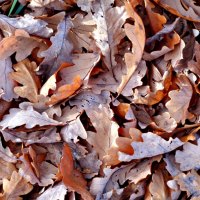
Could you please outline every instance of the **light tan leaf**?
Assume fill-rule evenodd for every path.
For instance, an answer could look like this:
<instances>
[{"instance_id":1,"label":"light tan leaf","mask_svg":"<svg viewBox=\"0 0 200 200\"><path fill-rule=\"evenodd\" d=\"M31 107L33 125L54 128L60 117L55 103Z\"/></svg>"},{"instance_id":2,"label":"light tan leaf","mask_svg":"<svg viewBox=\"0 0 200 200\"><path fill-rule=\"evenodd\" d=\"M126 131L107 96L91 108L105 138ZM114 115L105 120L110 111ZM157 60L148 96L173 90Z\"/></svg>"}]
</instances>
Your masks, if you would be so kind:
<instances>
[{"instance_id":1,"label":"light tan leaf","mask_svg":"<svg viewBox=\"0 0 200 200\"><path fill-rule=\"evenodd\" d=\"M199 157L200 149L200 139L198 139L198 141L197 145L191 144L193 143L188 142L183 145L183 151L177 150L175 156L176 162L180 164L180 169L183 171L187 171L193 169L197 170L200 169Z\"/></svg>"},{"instance_id":2,"label":"light tan leaf","mask_svg":"<svg viewBox=\"0 0 200 200\"><path fill-rule=\"evenodd\" d=\"M44 112L41 114L33 109L31 106L27 106L29 107L23 109L23 107L19 108L14 108L10 109L10 113L4 116L3 120L0 123L0 127L1 125L3 129L8 128L14 128L22 125L26 125L26 128L32 128L37 125L42 126L49 125L53 125L53 126L61 124L61 123L48 117L48 115Z\"/></svg>"},{"instance_id":3,"label":"light tan leaf","mask_svg":"<svg viewBox=\"0 0 200 200\"><path fill-rule=\"evenodd\" d=\"M29 36L29 35L26 31L18 29L17 29L14 36L7 37L3 39L0 43L0 59L4 60L5 59L6 59L14 53L16 52L16 56L15 57L17 61L20 61L24 59L29 56L34 48L39 47L40 49L40 51L45 50L47 46L46 45L43 41L44 40L36 38Z\"/></svg>"},{"instance_id":4,"label":"light tan leaf","mask_svg":"<svg viewBox=\"0 0 200 200\"><path fill-rule=\"evenodd\" d=\"M9 162L13 163L17 162L17 159L10 150L9 147L4 148L2 144L1 139L0 140L0 158L1 158L6 161Z\"/></svg>"},{"instance_id":5,"label":"light tan leaf","mask_svg":"<svg viewBox=\"0 0 200 200\"><path fill-rule=\"evenodd\" d=\"M132 155L128 155L120 152L119 155L119 160L122 161L130 161L136 159L140 159L154 156L166 153L172 151L177 148L183 145L183 141L182 143L178 138L173 139L171 138L167 141L162 138L154 133L148 132L149 133L144 133L142 134L143 142L132 142L131 144L134 150L134 154Z\"/></svg>"},{"instance_id":6,"label":"light tan leaf","mask_svg":"<svg viewBox=\"0 0 200 200\"><path fill-rule=\"evenodd\" d=\"M10 179L11 175L13 171L16 171L16 169L14 165L14 164L11 163L6 161L1 158L0 159L0 164L1 168L0 173L0 183L1 183L3 178L6 179Z\"/></svg>"},{"instance_id":7,"label":"light tan leaf","mask_svg":"<svg viewBox=\"0 0 200 200\"><path fill-rule=\"evenodd\" d=\"M166 103L166 106L171 116L172 117L176 120L177 124L178 122L182 122L182 124L184 124L186 119L190 116L189 115L188 109L193 92L193 89L188 78L184 75L180 75L176 83L179 87L181 89L177 90L173 90L168 93L170 94L168 94L171 99Z\"/></svg>"},{"instance_id":8,"label":"light tan leaf","mask_svg":"<svg viewBox=\"0 0 200 200\"><path fill-rule=\"evenodd\" d=\"M102 160L103 159L105 155L107 155L109 149L114 145L115 145L115 141L118 136L118 130L119 126L116 122L112 121L113 113L110 109L105 106L100 105L98 108L90 109L86 110L87 115L90 119L93 126L95 127L96 133L94 132L88 131L88 136L87 140L94 148L99 155L100 160ZM103 140L101 139L104 138Z\"/></svg>"},{"instance_id":9,"label":"light tan leaf","mask_svg":"<svg viewBox=\"0 0 200 200\"><path fill-rule=\"evenodd\" d=\"M88 49L87 50L88 52L93 51L97 49L94 39L92 37L92 33L94 30L96 26L96 23L93 18L93 16L90 11L87 15L77 14L71 20L71 21L73 25L69 33L69 37L72 43L73 43L75 53L76 52L82 52L82 48ZM83 3L86 5L87 2Z\"/></svg>"},{"instance_id":10,"label":"light tan leaf","mask_svg":"<svg viewBox=\"0 0 200 200\"><path fill-rule=\"evenodd\" d=\"M121 94L122 91L131 78L137 67L142 57L145 44L145 29L143 23L143 22L140 17L132 8L130 4L131 3L126 3L126 10L129 16L133 18L134 20L134 25L132 25L127 23L124 25L125 29L126 36L128 37L132 44L132 48L131 53L125 53L125 55L124 56L127 69L126 75L123 75L122 77L122 81L119 87L118 88L118 94Z\"/></svg>"},{"instance_id":11,"label":"light tan leaf","mask_svg":"<svg viewBox=\"0 0 200 200\"><path fill-rule=\"evenodd\" d=\"M0 84L0 91L1 89L0 94L1 98L2 98L7 101L11 101L12 99L16 97L16 95L13 90L16 83L9 77L9 73L12 72L13 72L11 59L9 58L5 59L1 59L0 62L0 75L1 79Z\"/></svg>"},{"instance_id":12,"label":"light tan leaf","mask_svg":"<svg viewBox=\"0 0 200 200\"><path fill-rule=\"evenodd\" d=\"M3 187L4 193L2 194L0 194L0 198L3 200L21 200L23 199L19 196L27 194L33 189L33 186L30 184L22 177L15 171L13 171L10 181L7 178L3 179Z\"/></svg>"},{"instance_id":13,"label":"light tan leaf","mask_svg":"<svg viewBox=\"0 0 200 200\"><path fill-rule=\"evenodd\" d=\"M153 175L152 177L152 181L149 186L149 190L151 194L152 199L159 200L164 199L162 200L166 199L164 200L169 200L171 199L169 195L169 190L168 190L161 170L157 170ZM159 191L158 189L159 187Z\"/></svg>"},{"instance_id":14,"label":"light tan leaf","mask_svg":"<svg viewBox=\"0 0 200 200\"><path fill-rule=\"evenodd\" d=\"M87 87L89 76L93 68L100 59L100 55L97 53L84 53L82 54L73 54L72 57L72 62L74 65L61 69L60 74L62 80L60 84L70 84L72 81L73 83L73 77L79 75L82 80L83 80L83 84Z\"/></svg>"},{"instance_id":15,"label":"light tan leaf","mask_svg":"<svg viewBox=\"0 0 200 200\"><path fill-rule=\"evenodd\" d=\"M117 63L115 59L115 54L118 53L117 45L119 44L121 40L125 35L123 28L122 30L122 25L124 24L127 17L124 6L120 7L113 7L111 6L114 1L112 0L105 1L103 0L99 0L101 1L97 1L92 4L92 10L94 13L94 19L97 25L97 27L93 32L93 36L95 40L97 45L100 49L102 53L103 57L103 61L108 69L111 70L115 65L116 67Z\"/></svg>"},{"instance_id":16,"label":"light tan leaf","mask_svg":"<svg viewBox=\"0 0 200 200\"><path fill-rule=\"evenodd\" d=\"M37 66L35 62L31 62L27 59L24 60L14 65L15 72L11 72L11 76L14 80L23 85L24 86L18 86L14 88L14 92L18 95L23 98L27 98L30 102L38 102L38 92L41 86L39 77L36 74L36 70Z\"/></svg>"}]
</instances>

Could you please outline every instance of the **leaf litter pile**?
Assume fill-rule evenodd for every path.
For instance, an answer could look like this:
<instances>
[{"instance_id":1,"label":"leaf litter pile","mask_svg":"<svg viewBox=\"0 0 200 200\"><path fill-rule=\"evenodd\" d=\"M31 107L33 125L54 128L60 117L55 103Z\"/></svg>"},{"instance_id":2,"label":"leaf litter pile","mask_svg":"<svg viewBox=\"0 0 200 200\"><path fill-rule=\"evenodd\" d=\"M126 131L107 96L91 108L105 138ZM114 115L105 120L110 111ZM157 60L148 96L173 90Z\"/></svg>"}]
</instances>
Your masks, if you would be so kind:
<instances>
[{"instance_id":1,"label":"leaf litter pile","mask_svg":"<svg viewBox=\"0 0 200 200\"><path fill-rule=\"evenodd\" d=\"M78 199L89 200L132 200L136 199L157 200L200 199L200 138L198 132L200 128L200 40L199 32L200 28L200 5L198 1L192 0L131 0L130 2L117 0L22 0L16 1L0 0L0 80L0 133L0 200L18 200L22 199L35 200L74 200Z\"/></svg>"}]
</instances>

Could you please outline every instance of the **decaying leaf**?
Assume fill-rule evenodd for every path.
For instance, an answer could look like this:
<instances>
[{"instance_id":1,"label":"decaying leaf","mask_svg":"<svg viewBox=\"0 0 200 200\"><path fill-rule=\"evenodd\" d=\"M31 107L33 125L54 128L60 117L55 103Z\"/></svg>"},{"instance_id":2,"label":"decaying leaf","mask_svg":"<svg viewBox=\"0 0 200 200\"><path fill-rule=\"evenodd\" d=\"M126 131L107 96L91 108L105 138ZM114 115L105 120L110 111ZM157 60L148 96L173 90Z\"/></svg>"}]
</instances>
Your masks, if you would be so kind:
<instances>
[{"instance_id":1,"label":"decaying leaf","mask_svg":"<svg viewBox=\"0 0 200 200\"><path fill-rule=\"evenodd\" d=\"M158 155L172 151L180 146L184 145L183 144L178 138L174 139L171 138L167 141L163 139L159 136L153 133L149 132L148 133L144 133L142 134L143 142L132 142L132 144L131 144L134 150L134 154L132 155L127 155L123 153L119 153L119 160L122 161L129 161L135 159L140 159L154 156Z\"/></svg>"},{"instance_id":2,"label":"decaying leaf","mask_svg":"<svg viewBox=\"0 0 200 200\"><path fill-rule=\"evenodd\" d=\"M15 72L11 72L11 76L14 80L23 85L24 86L18 86L14 88L15 93L21 97L26 98L31 102L38 102L38 92L41 86L39 77L36 75L36 71L35 71L37 67L36 63L32 62L31 62L27 59L24 60L14 65Z\"/></svg>"},{"instance_id":3,"label":"decaying leaf","mask_svg":"<svg viewBox=\"0 0 200 200\"><path fill-rule=\"evenodd\" d=\"M4 160L1 158L0 159L0 164L1 168L0 175L0 183L2 183L2 180L5 179L10 179L11 175L12 175L13 171L16 171L16 169L13 163L8 162Z\"/></svg>"},{"instance_id":4,"label":"decaying leaf","mask_svg":"<svg viewBox=\"0 0 200 200\"><path fill-rule=\"evenodd\" d=\"M24 195L30 192L33 188L33 186L29 183L15 171L14 170L10 179L10 182L7 178L3 179L3 194L0 194L0 198L3 200L22 200L22 197L19 196Z\"/></svg>"},{"instance_id":5,"label":"decaying leaf","mask_svg":"<svg viewBox=\"0 0 200 200\"><path fill-rule=\"evenodd\" d=\"M93 200L93 198L90 193L86 190L87 183L80 172L74 168L73 156L69 147L67 144L65 144L63 150L63 156L61 160L60 166L60 170L63 177L63 183L72 190L76 191L77 192L81 195L84 200Z\"/></svg>"}]
</instances>

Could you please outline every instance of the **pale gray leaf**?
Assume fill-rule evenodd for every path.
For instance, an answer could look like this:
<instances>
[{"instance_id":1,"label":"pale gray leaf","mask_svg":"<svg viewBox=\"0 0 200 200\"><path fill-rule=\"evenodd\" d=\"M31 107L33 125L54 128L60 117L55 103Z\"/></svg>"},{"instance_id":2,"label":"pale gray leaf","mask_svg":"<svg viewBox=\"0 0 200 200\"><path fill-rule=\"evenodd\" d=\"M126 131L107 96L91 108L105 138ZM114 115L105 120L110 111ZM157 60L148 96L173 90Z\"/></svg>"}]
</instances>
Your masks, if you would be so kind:
<instances>
[{"instance_id":1,"label":"pale gray leaf","mask_svg":"<svg viewBox=\"0 0 200 200\"><path fill-rule=\"evenodd\" d=\"M178 138L173 139L171 138L167 141L165 140L161 137L151 132L146 133L142 134L143 142L132 142L132 144L131 144L134 150L134 154L133 155L129 155L119 152L119 160L122 161L130 161L134 159L139 159L156 156L156 155L160 155L165 153L170 152L183 145L185 143L181 142Z\"/></svg>"}]
</instances>

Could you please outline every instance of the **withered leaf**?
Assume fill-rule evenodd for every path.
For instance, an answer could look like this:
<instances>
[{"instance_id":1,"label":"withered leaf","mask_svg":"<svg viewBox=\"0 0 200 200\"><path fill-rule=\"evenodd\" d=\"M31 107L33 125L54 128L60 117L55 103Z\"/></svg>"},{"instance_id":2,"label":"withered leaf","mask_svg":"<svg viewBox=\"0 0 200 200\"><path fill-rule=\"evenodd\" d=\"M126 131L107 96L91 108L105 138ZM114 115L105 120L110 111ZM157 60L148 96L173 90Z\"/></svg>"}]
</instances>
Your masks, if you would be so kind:
<instances>
[{"instance_id":1,"label":"withered leaf","mask_svg":"<svg viewBox=\"0 0 200 200\"><path fill-rule=\"evenodd\" d=\"M189 115L188 109L193 92L193 89L187 77L181 74L176 83L179 87L181 89L177 90L173 90L169 92L169 96L171 99L166 103L166 107L167 107L170 114L176 121L177 123L180 122L183 124L184 124Z\"/></svg>"},{"instance_id":2,"label":"withered leaf","mask_svg":"<svg viewBox=\"0 0 200 200\"><path fill-rule=\"evenodd\" d=\"M3 187L4 193L2 194L0 194L0 198L3 200L22 200L21 195L24 195L30 192L33 188L33 186L29 183L15 171L13 171L10 181L7 178L3 179Z\"/></svg>"},{"instance_id":3,"label":"withered leaf","mask_svg":"<svg viewBox=\"0 0 200 200\"><path fill-rule=\"evenodd\" d=\"M39 77L36 74L36 70L37 66L35 62L31 62L27 59L24 60L14 65L15 72L11 72L11 76L14 80L23 85L24 86L18 86L14 88L14 92L21 97L26 98L31 102L38 102L38 92L41 86Z\"/></svg>"},{"instance_id":4,"label":"withered leaf","mask_svg":"<svg viewBox=\"0 0 200 200\"><path fill-rule=\"evenodd\" d=\"M40 19L37 19L32 16L28 14L26 14L23 16L15 18L11 18L6 16L2 14L0 14L0 27L3 32L5 36L9 36L14 35L16 29L22 29L31 34L43 37L47 37L48 38L53 32L53 30L52 29L47 27L48 23Z\"/></svg>"},{"instance_id":5,"label":"withered leaf","mask_svg":"<svg viewBox=\"0 0 200 200\"><path fill-rule=\"evenodd\" d=\"M60 170L63 177L63 183L68 187L73 190L77 192L81 195L84 200L93 200L93 198L91 194L87 191L86 187L87 183L80 172L74 168L73 156L69 147L67 144L65 144L63 149L63 153L60 165Z\"/></svg>"},{"instance_id":6,"label":"withered leaf","mask_svg":"<svg viewBox=\"0 0 200 200\"><path fill-rule=\"evenodd\" d=\"M188 142L183 145L183 151L177 150L175 156L176 162L180 164L180 169L183 171L187 171L193 169L197 170L200 169L199 156L200 143L200 139L199 138L197 145L191 144L193 143Z\"/></svg>"},{"instance_id":7,"label":"withered leaf","mask_svg":"<svg viewBox=\"0 0 200 200\"><path fill-rule=\"evenodd\" d=\"M10 150L9 147L4 148L2 144L1 139L0 140L0 158L1 158L6 161L9 162L13 163L17 162L17 159Z\"/></svg>"},{"instance_id":8,"label":"withered leaf","mask_svg":"<svg viewBox=\"0 0 200 200\"><path fill-rule=\"evenodd\" d=\"M3 129L8 128L14 128L25 124L26 128L32 128L37 125L41 126L50 125L54 125L52 126L58 125L62 124L61 123L48 117L48 115L44 112L41 114L34 110L33 107L30 106L24 109L22 108L14 108L10 109L10 113L4 116L3 120L0 123L0 125Z\"/></svg>"},{"instance_id":9,"label":"withered leaf","mask_svg":"<svg viewBox=\"0 0 200 200\"><path fill-rule=\"evenodd\" d=\"M68 33L72 25L71 24L70 20L66 17L61 21L58 26L58 30L54 37L53 35L50 40L51 40L52 43L50 47L45 51L41 52L40 56L43 57L44 57L44 59L40 65L40 69L46 77L47 78L48 78L53 74L54 74L61 64L65 62L70 62L71 60L71 56L70 54L72 50L72 45L67 39Z\"/></svg>"},{"instance_id":10,"label":"withered leaf","mask_svg":"<svg viewBox=\"0 0 200 200\"><path fill-rule=\"evenodd\" d=\"M158 155L172 151L180 146L181 146L185 143L181 142L178 138L173 139L171 138L167 141L163 139L159 136L153 133L149 132L148 133L144 133L142 134L143 142L132 142L132 144L131 144L134 150L134 154L132 155L127 155L123 153L120 152L119 155L119 160L124 161L129 161L135 159L140 159L148 157L150 157Z\"/></svg>"},{"instance_id":11,"label":"withered leaf","mask_svg":"<svg viewBox=\"0 0 200 200\"><path fill-rule=\"evenodd\" d=\"M27 32L23 30L17 29L14 36L7 37L3 39L0 43L0 59L6 59L14 53L16 52L16 56L15 57L17 61L20 61L24 59L30 55L33 49L37 47L40 48L41 51L46 49L46 45L43 41L42 39L35 38L30 36Z\"/></svg>"}]
</instances>

